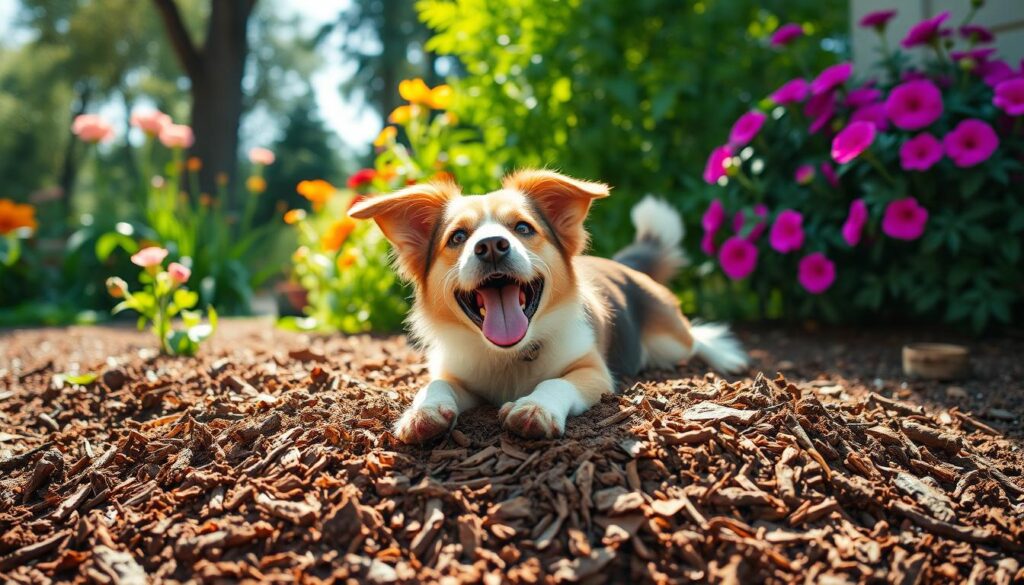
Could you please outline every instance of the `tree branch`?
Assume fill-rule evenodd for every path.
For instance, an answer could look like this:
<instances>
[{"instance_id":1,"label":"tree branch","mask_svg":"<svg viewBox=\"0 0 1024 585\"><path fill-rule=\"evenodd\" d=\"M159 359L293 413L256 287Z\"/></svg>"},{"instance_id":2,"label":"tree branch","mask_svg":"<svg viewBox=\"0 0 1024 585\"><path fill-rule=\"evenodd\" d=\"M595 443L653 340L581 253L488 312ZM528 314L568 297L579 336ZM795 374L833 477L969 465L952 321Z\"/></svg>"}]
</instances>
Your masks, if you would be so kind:
<instances>
[{"instance_id":1,"label":"tree branch","mask_svg":"<svg viewBox=\"0 0 1024 585\"><path fill-rule=\"evenodd\" d=\"M194 80L199 74L202 62L200 52L192 41L186 28L180 12L174 0L152 0L161 15L171 44L183 68L188 76Z\"/></svg>"}]
</instances>

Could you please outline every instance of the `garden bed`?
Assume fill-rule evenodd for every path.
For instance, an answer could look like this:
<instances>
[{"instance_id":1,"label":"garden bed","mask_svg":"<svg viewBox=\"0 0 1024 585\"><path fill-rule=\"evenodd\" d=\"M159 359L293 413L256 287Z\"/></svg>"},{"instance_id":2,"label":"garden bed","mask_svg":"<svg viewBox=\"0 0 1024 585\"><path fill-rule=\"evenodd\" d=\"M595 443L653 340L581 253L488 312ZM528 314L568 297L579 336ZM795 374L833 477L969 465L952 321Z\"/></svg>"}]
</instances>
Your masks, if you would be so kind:
<instances>
[{"instance_id":1,"label":"garden bed","mask_svg":"<svg viewBox=\"0 0 1024 585\"><path fill-rule=\"evenodd\" d=\"M450 435L424 448L398 445L387 429L426 378L420 358L401 338L340 337L316 338L276 331L265 322L227 322L196 359L156 357L148 348L150 337L122 329L86 328L8 332L0 336L0 574L14 582L82 581L125 582L239 579L314 582L331 577L367 582L559 582L679 582L690 579L730 582L1017 582L1024 578L1024 458L1020 422L1024 409L1024 342L1015 338L973 344L975 377L958 384L902 382L898 350L907 335L749 331L742 334L765 375L727 383L695 365L625 384L625 391L569 422L565 439L525 441L501 432L493 407L466 413ZM78 387L59 375L72 371L100 374L95 382Z\"/></svg>"}]
</instances>

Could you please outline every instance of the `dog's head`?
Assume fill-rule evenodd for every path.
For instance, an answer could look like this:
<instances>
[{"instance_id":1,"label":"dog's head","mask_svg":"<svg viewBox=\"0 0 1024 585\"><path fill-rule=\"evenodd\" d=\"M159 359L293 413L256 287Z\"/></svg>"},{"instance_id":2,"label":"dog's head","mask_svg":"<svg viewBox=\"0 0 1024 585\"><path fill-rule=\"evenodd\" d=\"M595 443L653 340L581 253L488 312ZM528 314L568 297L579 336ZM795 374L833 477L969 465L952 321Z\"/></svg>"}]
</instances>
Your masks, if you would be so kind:
<instances>
[{"instance_id":1,"label":"dog's head","mask_svg":"<svg viewBox=\"0 0 1024 585\"><path fill-rule=\"evenodd\" d=\"M481 196L464 196L453 183L435 183L411 186L395 193L367 199L354 206L349 213L354 218L373 218L396 249L398 272L415 285L418 309L426 314L433 324L454 325L478 332L495 348L517 350L527 346L543 317L575 296L576 286L571 259L586 247L587 237L583 224L593 200L609 195L607 185L573 179L550 171L521 171L504 178L502 189Z\"/></svg>"}]
</instances>

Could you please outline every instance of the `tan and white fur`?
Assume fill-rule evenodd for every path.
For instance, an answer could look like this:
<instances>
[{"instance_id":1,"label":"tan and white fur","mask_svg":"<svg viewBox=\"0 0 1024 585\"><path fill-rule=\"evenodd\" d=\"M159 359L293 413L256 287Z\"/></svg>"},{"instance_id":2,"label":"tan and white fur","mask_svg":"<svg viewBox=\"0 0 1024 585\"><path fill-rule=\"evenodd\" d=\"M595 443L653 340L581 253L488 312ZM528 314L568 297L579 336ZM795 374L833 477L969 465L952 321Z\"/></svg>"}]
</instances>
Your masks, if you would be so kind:
<instances>
[{"instance_id":1,"label":"tan and white fur","mask_svg":"<svg viewBox=\"0 0 1024 585\"><path fill-rule=\"evenodd\" d=\"M464 196L454 183L419 184L397 192L364 200L349 210L353 218L373 218L395 247L397 271L414 284L415 296L409 321L413 334L428 354L431 379L396 423L396 434L403 442L418 443L448 431L460 413L485 402L498 406L503 427L527 438L554 437L564 433L567 417L581 414L615 390L615 376L633 376L645 368L670 368L697 355L722 372L745 369L748 357L723 325L693 325L681 314L676 297L663 285L684 262L679 246L684 231L678 215L667 203L649 197L635 207L632 215L637 231L636 241L611 260L581 255L589 240L583 224L592 202L609 195L609 187L543 170L517 172L503 179L503 188L483 196Z\"/></svg>"}]
</instances>

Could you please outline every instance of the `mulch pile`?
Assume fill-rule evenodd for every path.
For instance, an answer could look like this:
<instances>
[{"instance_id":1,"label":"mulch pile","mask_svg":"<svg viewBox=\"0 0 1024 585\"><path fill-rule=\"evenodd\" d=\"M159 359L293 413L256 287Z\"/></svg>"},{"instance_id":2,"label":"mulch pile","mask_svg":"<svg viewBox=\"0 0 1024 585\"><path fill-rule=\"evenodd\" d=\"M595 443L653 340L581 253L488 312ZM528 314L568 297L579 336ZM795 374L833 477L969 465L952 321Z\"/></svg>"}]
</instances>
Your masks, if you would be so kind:
<instances>
[{"instance_id":1,"label":"mulch pile","mask_svg":"<svg viewBox=\"0 0 1024 585\"><path fill-rule=\"evenodd\" d=\"M531 442L501 432L493 407L466 413L451 434L423 448L399 445L388 429L426 376L417 356L400 338L312 338L266 331L260 327L237 327L196 359L161 358L142 348L147 339L102 329L9 333L0 349L0 578L15 583L81 582L130 583L255 579L274 582L441 583L683 582L936 583L1014 583L1024 581L1024 471L1019 435L1006 432L1017 423L987 419L956 408L924 407L888 396L896 386L890 382L871 388L837 375L809 380L762 374L730 383L693 366L635 383L569 424L565 439ZM79 371L99 374L94 382L75 385L64 374L77 361Z\"/></svg>"}]
</instances>

